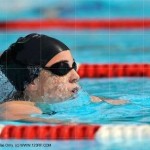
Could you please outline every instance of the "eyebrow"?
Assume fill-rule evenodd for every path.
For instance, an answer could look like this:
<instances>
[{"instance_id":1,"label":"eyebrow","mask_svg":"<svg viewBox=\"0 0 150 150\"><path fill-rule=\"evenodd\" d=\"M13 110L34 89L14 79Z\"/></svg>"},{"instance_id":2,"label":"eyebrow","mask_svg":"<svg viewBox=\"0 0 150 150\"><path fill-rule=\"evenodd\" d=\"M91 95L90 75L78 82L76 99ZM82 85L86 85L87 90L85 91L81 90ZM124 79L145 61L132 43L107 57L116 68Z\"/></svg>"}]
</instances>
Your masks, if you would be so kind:
<instances>
[{"instance_id":1,"label":"eyebrow","mask_svg":"<svg viewBox=\"0 0 150 150\"><path fill-rule=\"evenodd\" d=\"M57 62L54 64L61 62L70 62L67 60L61 60Z\"/></svg>"},{"instance_id":2,"label":"eyebrow","mask_svg":"<svg viewBox=\"0 0 150 150\"><path fill-rule=\"evenodd\" d=\"M61 60L57 62L54 64L61 62L70 62L67 60ZM75 62L75 59L73 59L73 62Z\"/></svg>"}]
</instances>

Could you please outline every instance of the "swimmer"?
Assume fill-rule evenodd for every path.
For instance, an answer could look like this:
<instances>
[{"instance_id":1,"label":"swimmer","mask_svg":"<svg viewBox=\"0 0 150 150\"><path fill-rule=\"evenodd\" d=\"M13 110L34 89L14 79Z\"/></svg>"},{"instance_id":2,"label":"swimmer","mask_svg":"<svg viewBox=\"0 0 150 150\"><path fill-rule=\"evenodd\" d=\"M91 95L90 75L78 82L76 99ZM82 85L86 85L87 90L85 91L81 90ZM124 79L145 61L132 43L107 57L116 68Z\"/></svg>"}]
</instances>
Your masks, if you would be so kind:
<instances>
[{"instance_id":1,"label":"swimmer","mask_svg":"<svg viewBox=\"0 0 150 150\"><path fill-rule=\"evenodd\" d=\"M58 123L61 121L56 120L50 120L33 117L30 116L33 114L42 114L42 110L36 106L36 102L47 103L55 103L64 101L69 99L76 95L80 88L78 84L79 78L77 71L77 65L74 59L71 54L70 50L65 44L58 40L41 34L33 33L23 37L19 38L16 42L11 45L6 51L4 51L0 58L0 65L2 73L5 75L14 87L16 91L10 96L6 98L0 106L0 120L21 120L33 122ZM123 100L114 100L91 96L91 102L105 102L116 105L124 104L127 102Z\"/></svg>"}]
</instances>

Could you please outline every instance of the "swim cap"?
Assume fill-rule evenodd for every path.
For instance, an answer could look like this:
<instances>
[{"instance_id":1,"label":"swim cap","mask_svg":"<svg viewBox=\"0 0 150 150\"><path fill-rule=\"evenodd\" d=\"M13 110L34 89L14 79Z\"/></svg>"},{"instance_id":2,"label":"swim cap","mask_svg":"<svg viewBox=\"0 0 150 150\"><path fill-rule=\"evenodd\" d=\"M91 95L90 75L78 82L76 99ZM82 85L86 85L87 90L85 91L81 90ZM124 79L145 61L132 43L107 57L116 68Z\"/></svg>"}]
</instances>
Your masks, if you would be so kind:
<instances>
[{"instance_id":1,"label":"swim cap","mask_svg":"<svg viewBox=\"0 0 150 150\"><path fill-rule=\"evenodd\" d=\"M0 64L2 72L4 73L9 80L15 87L17 91L23 91L26 85L30 83L37 77L39 73L41 68L42 68L56 55L61 52L69 49L65 44L58 40L48 36L41 34L33 33L24 37L20 37L15 43L11 44L9 48L8 49L4 51L0 58Z\"/></svg>"}]
</instances>

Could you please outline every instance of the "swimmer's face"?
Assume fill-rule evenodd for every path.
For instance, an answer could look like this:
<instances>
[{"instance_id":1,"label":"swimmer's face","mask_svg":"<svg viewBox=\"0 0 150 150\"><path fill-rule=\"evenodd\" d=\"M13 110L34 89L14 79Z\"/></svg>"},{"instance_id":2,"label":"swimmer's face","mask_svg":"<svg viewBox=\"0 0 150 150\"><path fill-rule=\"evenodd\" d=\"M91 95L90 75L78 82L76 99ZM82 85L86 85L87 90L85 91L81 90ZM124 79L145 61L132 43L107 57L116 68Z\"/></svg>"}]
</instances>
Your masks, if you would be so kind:
<instances>
[{"instance_id":1,"label":"swimmer's face","mask_svg":"<svg viewBox=\"0 0 150 150\"><path fill-rule=\"evenodd\" d=\"M47 70L43 69L40 73L38 77L34 81L34 85L36 90L33 91L35 100L44 101L51 103L60 102L68 99L71 98L76 95L79 88L78 84L79 76L75 70L73 69L70 70L66 75L60 76L56 75L51 72ZM65 61L71 68L74 61L71 54L69 50L65 51L63 51L58 54L51 59L46 65L45 67L50 67L58 62ZM36 92L36 97L35 95ZM31 94L32 96L32 93Z\"/></svg>"}]
</instances>

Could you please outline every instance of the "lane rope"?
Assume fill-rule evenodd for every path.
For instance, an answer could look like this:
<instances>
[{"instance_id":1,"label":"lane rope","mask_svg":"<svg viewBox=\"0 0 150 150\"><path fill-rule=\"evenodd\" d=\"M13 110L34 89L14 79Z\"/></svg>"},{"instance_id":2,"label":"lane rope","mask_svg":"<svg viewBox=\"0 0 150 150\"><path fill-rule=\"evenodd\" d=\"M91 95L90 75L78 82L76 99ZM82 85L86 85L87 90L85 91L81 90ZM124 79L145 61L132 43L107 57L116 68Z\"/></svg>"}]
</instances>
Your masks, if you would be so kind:
<instances>
[{"instance_id":1,"label":"lane rope","mask_svg":"<svg viewBox=\"0 0 150 150\"><path fill-rule=\"evenodd\" d=\"M100 126L96 126L78 125L59 125L57 126L5 126L1 132L0 137L2 139L50 139L54 140L59 139L63 140L72 139L79 139L77 140L84 139L94 139L95 132L100 128Z\"/></svg>"},{"instance_id":2,"label":"lane rope","mask_svg":"<svg viewBox=\"0 0 150 150\"><path fill-rule=\"evenodd\" d=\"M46 19L42 20L41 19L37 20L28 20L10 21L1 21L0 24L0 30L44 30L64 29L68 30L81 30L86 29L90 30L109 29L116 29L114 30L121 29L149 29L150 27L150 19L110 19L112 20L106 19L74 19Z\"/></svg>"},{"instance_id":3,"label":"lane rope","mask_svg":"<svg viewBox=\"0 0 150 150\"><path fill-rule=\"evenodd\" d=\"M150 77L150 64L80 64L78 71L79 76L82 78L101 78L106 77L104 78L119 77Z\"/></svg>"},{"instance_id":4,"label":"lane rope","mask_svg":"<svg viewBox=\"0 0 150 150\"><path fill-rule=\"evenodd\" d=\"M128 141L130 142L131 140L140 141L144 140L145 139L150 139L150 125L146 125L147 124L143 125L106 125L99 129L96 133L95 137L98 141L105 142L114 140L122 142Z\"/></svg>"},{"instance_id":5,"label":"lane rope","mask_svg":"<svg viewBox=\"0 0 150 150\"><path fill-rule=\"evenodd\" d=\"M95 140L102 141L121 140L125 141L133 139L139 141L140 141L144 139L150 139L150 125L145 124L141 125L115 125L111 124L113 125L105 125L101 126L95 125L63 125L49 126L51 125L45 126L5 126L1 131L0 135L0 139L40 139L59 140L84 140L82 139L91 140L97 139Z\"/></svg>"}]
</instances>

